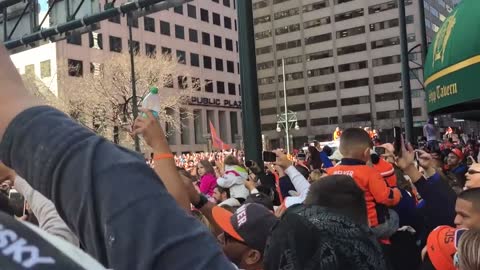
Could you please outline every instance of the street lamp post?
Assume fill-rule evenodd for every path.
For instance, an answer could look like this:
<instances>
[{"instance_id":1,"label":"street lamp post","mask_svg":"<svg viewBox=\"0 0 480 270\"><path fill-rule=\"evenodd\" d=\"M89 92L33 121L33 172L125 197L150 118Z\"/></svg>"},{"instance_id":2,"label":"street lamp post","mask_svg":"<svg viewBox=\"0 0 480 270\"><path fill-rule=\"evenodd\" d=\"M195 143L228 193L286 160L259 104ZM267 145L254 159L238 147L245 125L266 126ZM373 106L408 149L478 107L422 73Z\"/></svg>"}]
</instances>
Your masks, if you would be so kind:
<instances>
[{"instance_id":1,"label":"street lamp post","mask_svg":"<svg viewBox=\"0 0 480 270\"><path fill-rule=\"evenodd\" d=\"M288 112L287 101L286 86L285 67L285 58L282 58L282 72L283 82L284 102L284 109L285 113L284 117L285 121L285 127L289 126L288 125ZM286 136L287 139L286 144L287 152L289 153L290 146L289 133L289 129L287 128L285 128Z\"/></svg>"},{"instance_id":2,"label":"street lamp post","mask_svg":"<svg viewBox=\"0 0 480 270\"><path fill-rule=\"evenodd\" d=\"M289 130L292 128L296 129L294 130L299 130L300 128L298 124L298 121L296 112L291 111L287 111L284 113L278 114L277 117L277 127L276 132L281 132L282 127L285 131L286 135L286 145L287 153L290 154L290 139Z\"/></svg>"},{"instance_id":3,"label":"street lamp post","mask_svg":"<svg viewBox=\"0 0 480 270\"><path fill-rule=\"evenodd\" d=\"M132 98L132 109L133 117L134 121L137 118L138 114L138 103L137 99L136 82L135 70L134 59L134 52L133 43L132 30L133 18L131 12L126 15L128 16L130 20L127 20L128 24L129 36L129 44L130 64L131 68ZM135 150L140 153L140 144L139 137L135 134L134 140L135 146Z\"/></svg>"}]
</instances>

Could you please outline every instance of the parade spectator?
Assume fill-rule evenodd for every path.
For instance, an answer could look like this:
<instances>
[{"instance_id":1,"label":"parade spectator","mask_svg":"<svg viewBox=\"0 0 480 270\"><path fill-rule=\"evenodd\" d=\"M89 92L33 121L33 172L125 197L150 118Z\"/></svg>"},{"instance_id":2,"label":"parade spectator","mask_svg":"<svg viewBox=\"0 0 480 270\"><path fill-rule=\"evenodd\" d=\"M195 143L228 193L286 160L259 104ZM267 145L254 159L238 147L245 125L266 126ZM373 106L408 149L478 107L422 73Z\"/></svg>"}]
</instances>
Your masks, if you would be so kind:
<instances>
[{"instance_id":1,"label":"parade spectator","mask_svg":"<svg viewBox=\"0 0 480 270\"><path fill-rule=\"evenodd\" d=\"M456 215L454 220L455 224L458 228L480 229L480 188L473 188L464 191L460 193L457 199L455 207Z\"/></svg>"},{"instance_id":2,"label":"parade spectator","mask_svg":"<svg viewBox=\"0 0 480 270\"><path fill-rule=\"evenodd\" d=\"M217 180L215 175L215 171L211 163L207 160L202 160L197 164L197 168L196 175L198 175L200 184L199 186L202 193L206 195L211 196L213 195L214 189L217 184Z\"/></svg>"},{"instance_id":3,"label":"parade spectator","mask_svg":"<svg viewBox=\"0 0 480 270\"><path fill-rule=\"evenodd\" d=\"M374 169L365 164L370 161L371 146L372 142L367 132L357 128L351 128L344 131L340 140L340 150L344 157L341 161L341 164L327 170L328 175L347 175L353 178L357 184L364 191L370 227L375 231L378 226L386 222L388 217L388 211L387 207L396 205L399 201L401 196L399 190L395 188L389 188L379 173ZM380 238L384 237L379 229L376 235Z\"/></svg>"},{"instance_id":4,"label":"parade spectator","mask_svg":"<svg viewBox=\"0 0 480 270\"><path fill-rule=\"evenodd\" d=\"M480 164L478 163L473 163L468 169L467 173L465 175L466 178L465 189L478 188L480 188Z\"/></svg>"},{"instance_id":5,"label":"parade spectator","mask_svg":"<svg viewBox=\"0 0 480 270\"><path fill-rule=\"evenodd\" d=\"M47 106L38 106L39 101L28 94L4 47L0 45L0 81L2 82L0 114L0 159L28 181L31 186L53 201L59 213L79 239L86 251L106 267L118 270L127 269L233 269L207 229L181 208L167 191L164 185L154 171L145 164L144 158L137 154L119 147L98 136L57 110ZM11 219L1 215L0 219L4 225L18 231L21 236L26 235L24 227L17 229ZM133 224L141 224L141 229ZM11 257L1 256L3 260ZM45 158L49 162L40 162Z\"/></svg>"},{"instance_id":6,"label":"parade spectator","mask_svg":"<svg viewBox=\"0 0 480 270\"><path fill-rule=\"evenodd\" d=\"M439 149L438 142L439 130L435 127L434 123L434 119L433 117L429 117L428 122L424 125L423 130L423 136L426 136L427 146L430 151L436 151Z\"/></svg>"},{"instance_id":7,"label":"parade spectator","mask_svg":"<svg viewBox=\"0 0 480 270\"><path fill-rule=\"evenodd\" d=\"M461 270L476 270L480 269L480 231L476 230L468 230L463 233L459 241L457 255L458 263L457 267Z\"/></svg>"},{"instance_id":8,"label":"parade spectator","mask_svg":"<svg viewBox=\"0 0 480 270\"><path fill-rule=\"evenodd\" d=\"M467 167L463 162L465 157L463 153L460 149L454 147L448 155L447 159L448 171L451 173L455 175L464 175L467 171Z\"/></svg>"},{"instance_id":9,"label":"parade spectator","mask_svg":"<svg viewBox=\"0 0 480 270\"><path fill-rule=\"evenodd\" d=\"M248 190L245 186L245 182L248 177L248 173L246 169L240 165L239 161L235 157L231 156L227 156L224 161L224 171L220 174L222 174L217 180L217 185L221 187L229 189L231 198L235 198L241 202L243 202L249 194Z\"/></svg>"},{"instance_id":10,"label":"parade spectator","mask_svg":"<svg viewBox=\"0 0 480 270\"><path fill-rule=\"evenodd\" d=\"M308 159L307 159L310 170L321 169L323 164L322 159L321 159L319 150L315 147L313 146L309 146L308 149L308 154L309 152Z\"/></svg>"},{"instance_id":11,"label":"parade spectator","mask_svg":"<svg viewBox=\"0 0 480 270\"><path fill-rule=\"evenodd\" d=\"M342 132L340 128L341 127L336 127L336 128L333 134L333 140L335 141L339 140L342 134Z\"/></svg>"},{"instance_id":12,"label":"parade spectator","mask_svg":"<svg viewBox=\"0 0 480 270\"><path fill-rule=\"evenodd\" d=\"M219 236L219 240L227 257L236 265L240 268L246 270L254 270L263 269L263 256L268 237L269 238L271 229L276 225L278 221L274 214L262 205L254 203L243 204L234 214L220 207L214 207L212 211L213 219L224 232Z\"/></svg>"}]
</instances>

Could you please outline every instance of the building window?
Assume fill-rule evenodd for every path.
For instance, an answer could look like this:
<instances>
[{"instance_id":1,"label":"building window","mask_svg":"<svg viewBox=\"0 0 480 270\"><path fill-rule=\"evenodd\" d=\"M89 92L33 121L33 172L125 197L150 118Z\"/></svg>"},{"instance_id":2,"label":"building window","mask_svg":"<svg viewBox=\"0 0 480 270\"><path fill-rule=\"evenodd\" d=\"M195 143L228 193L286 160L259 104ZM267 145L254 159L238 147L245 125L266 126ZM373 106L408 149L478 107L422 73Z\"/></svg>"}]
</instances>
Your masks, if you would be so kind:
<instances>
[{"instance_id":1,"label":"building window","mask_svg":"<svg viewBox=\"0 0 480 270\"><path fill-rule=\"evenodd\" d=\"M78 60L68 59L68 72L69 76L78 77L84 76L83 75L83 62Z\"/></svg>"},{"instance_id":2,"label":"building window","mask_svg":"<svg viewBox=\"0 0 480 270\"><path fill-rule=\"evenodd\" d=\"M138 18L132 18L132 17L127 15L127 25L130 25L134 28L138 28L138 24L139 24Z\"/></svg>"},{"instance_id":3,"label":"building window","mask_svg":"<svg viewBox=\"0 0 480 270\"><path fill-rule=\"evenodd\" d=\"M306 110L306 104L297 104L293 105L289 105L289 109L290 109L295 112L304 111ZM302 123L304 124L301 123L306 121L304 120L299 120L298 123L299 126L305 126L306 123Z\"/></svg>"},{"instance_id":4,"label":"building window","mask_svg":"<svg viewBox=\"0 0 480 270\"><path fill-rule=\"evenodd\" d=\"M386 11L392 9L394 9L398 7L397 2L396 0L392 0L384 3L373 5L369 7L369 14L379 13L380 12ZM409 5L412 4L412 0L405 0L405 5Z\"/></svg>"},{"instance_id":5,"label":"building window","mask_svg":"<svg viewBox=\"0 0 480 270\"><path fill-rule=\"evenodd\" d=\"M325 17L308 21L304 22L304 29L306 29L316 27L323 25L330 24L331 22L330 16L326 17Z\"/></svg>"},{"instance_id":6,"label":"building window","mask_svg":"<svg viewBox=\"0 0 480 270\"><path fill-rule=\"evenodd\" d=\"M197 43L198 41L198 34L197 30L193 29L189 29L189 41Z\"/></svg>"},{"instance_id":7,"label":"building window","mask_svg":"<svg viewBox=\"0 0 480 270\"><path fill-rule=\"evenodd\" d=\"M35 68L34 64L29 64L31 65L26 65L25 68L25 75L35 76Z\"/></svg>"},{"instance_id":8,"label":"building window","mask_svg":"<svg viewBox=\"0 0 480 270\"><path fill-rule=\"evenodd\" d=\"M208 23L209 21L209 14L208 10L206 10L202 8L200 9L201 21L203 21Z\"/></svg>"},{"instance_id":9,"label":"building window","mask_svg":"<svg viewBox=\"0 0 480 270\"><path fill-rule=\"evenodd\" d=\"M170 74L168 74L165 78L165 80L163 82L163 86L166 88L172 88L174 87L173 83L174 79L173 81L173 76Z\"/></svg>"},{"instance_id":10,"label":"building window","mask_svg":"<svg viewBox=\"0 0 480 270\"><path fill-rule=\"evenodd\" d=\"M297 72L289 73L285 74L286 80L289 81L303 79L303 71L301 71ZM278 77L278 81L281 82L283 82L283 75L279 75Z\"/></svg>"},{"instance_id":11,"label":"building window","mask_svg":"<svg viewBox=\"0 0 480 270\"><path fill-rule=\"evenodd\" d=\"M191 78L192 80L192 89L196 90L197 91L201 91L201 87L200 78L193 77Z\"/></svg>"},{"instance_id":12,"label":"building window","mask_svg":"<svg viewBox=\"0 0 480 270\"><path fill-rule=\"evenodd\" d=\"M205 32L202 32L202 44L205 45L210 46L211 42L210 44L210 34Z\"/></svg>"},{"instance_id":13,"label":"building window","mask_svg":"<svg viewBox=\"0 0 480 270\"><path fill-rule=\"evenodd\" d=\"M72 32L67 32L67 36L66 39L68 44L79 45L81 46L82 44L82 35L77 31L70 31Z\"/></svg>"},{"instance_id":14,"label":"building window","mask_svg":"<svg viewBox=\"0 0 480 270\"><path fill-rule=\"evenodd\" d=\"M278 12L277 11L274 15L274 19L276 20L280 20L280 19L292 16L298 15L299 13L299 8L297 7L298 8L293 8L291 9Z\"/></svg>"},{"instance_id":15,"label":"building window","mask_svg":"<svg viewBox=\"0 0 480 270\"><path fill-rule=\"evenodd\" d=\"M325 92L331 91L335 91L336 90L335 83L327 83L329 84L324 84L318 85L308 86L308 93L311 94Z\"/></svg>"},{"instance_id":16,"label":"building window","mask_svg":"<svg viewBox=\"0 0 480 270\"><path fill-rule=\"evenodd\" d=\"M235 73L234 66L234 62L232 61L227 61L227 72L231 73Z\"/></svg>"},{"instance_id":17,"label":"building window","mask_svg":"<svg viewBox=\"0 0 480 270\"><path fill-rule=\"evenodd\" d=\"M147 31L151 32L155 32L155 20L152 18L148 17L144 17L144 30Z\"/></svg>"},{"instance_id":18,"label":"building window","mask_svg":"<svg viewBox=\"0 0 480 270\"><path fill-rule=\"evenodd\" d=\"M350 11L344 13L336 14L335 17L335 21L337 22L346 20L351 19L358 17L360 17L364 15L364 11L362 7L361 9L358 9Z\"/></svg>"},{"instance_id":19,"label":"building window","mask_svg":"<svg viewBox=\"0 0 480 270\"><path fill-rule=\"evenodd\" d=\"M364 114L346 115L342 116L342 119L343 123L362 122L370 121L371 119L371 114L369 113L362 113Z\"/></svg>"},{"instance_id":20,"label":"building window","mask_svg":"<svg viewBox=\"0 0 480 270\"><path fill-rule=\"evenodd\" d=\"M356 79L352 80L342 81L339 83L340 89L344 89L353 88L357 87L368 86L369 82L369 79L367 78L363 78L361 79Z\"/></svg>"},{"instance_id":21,"label":"building window","mask_svg":"<svg viewBox=\"0 0 480 270\"><path fill-rule=\"evenodd\" d=\"M238 54L239 50L239 44L237 40L236 42L236 51ZM272 49L272 46L270 46L270 49Z\"/></svg>"},{"instance_id":22,"label":"building window","mask_svg":"<svg viewBox=\"0 0 480 270\"><path fill-rule=\"evenodd\" d=\"M332 66L330 67L319 68L317 69L307 70L307 76L310 77L314 77L326 75L334 73L334 67Z\"/></svg>"},{"instance_id":23,"label":"building window","mask_svg":"<svg viewBox=\"0 0 480 270\"><path fill-rule=\"evenodd\" d=\"M391 64L400 63L401 61L400 55L393 55L395 56L390 56L378 58L372 60L372 64L374 67L379 66L387 65Z\"/></svg>"},{"instance_id":24,"label":"building window","mask_svg":"<svg viewBox=\"0 0 480 270\"><path fill-rule=\"evenodd\" d=\"M255 33L255 39L258 40L270 37L272 36L272 31L270 30L266 30L261 32Z\"/></svg>"},{"instance_id":25,"label":"building window","mask_svg":"<svg viewBox=\"0 0 480 270\"><path fill-rule=\"evenodd\" d=\"M220 94L225 94L225 83L221 81L218 81L216 82L217 86L217 93Z\"/></svg>"},{"instance_id":26,"label":"building window","mask_svg":"<svg viewBox=\"0 0 480 270\"><path fill-rule=\"evenodd\" d=\"M232 23L231 18L227 17L228 16L224 16L224 27L228 29L232 29Z\"/></svg>"},{"instance_id":27,"label":"building window","mask_svg":"<svg viewBox=\"0 0 480 270\"><path fill-rule=\"evenodd\" d=\"M259 84L257 85L261 85L272 84L275 82L275 77L271 76L272 77L260 78L259 78L257 83Z\"/></svg>"},{"instance_id":28,"label":"building window","mask_svg":"<svg viewBox=\"0 0 480 270\"><path fill-rule=\"evenodd\" d=\"M121 52L122 50L122 42L121 38L113 36L109 36L110 51L115 52Z\"/></svg>"},{"instance_id":29,"label":"building window","mask_svg":"<svg viewBox=\"0 0 480 270\"><path fill-rule=\"evenodd\" d=\"M334 0L334 4L336 5L349 2L354 0Z\"/></svg>"},{"instance_id":30,"label":"building window","mask_svg":"<svg viewBox=\"0 0 480 270\"><path fill-rule=\"evenodd\" d=\"M213 2L218 3L219 3L219 0L212 0Z\"/></svg>"},{"instance_id":31,"label":"building window","mask_svg":"<svg viewBox=\"0 0 480 270\"><path fill-rule=\"evenodd\" d=\"M356 70L363 69L368 67L368 62L366 61L358 61L360 62L355 62L346 64L342 64L338 66L339 73L340 72L344 72Z\"/></svg>"},{"instance_id":32,"label":"building window","mask_svg":"<svg viewBox=\"0 0 480 270\"><path fill-rule=\"evenodd\" d=\"M271 16L269 15L264 15L266 16L262 16L254 19L254 25L256 25L269 22L271 21Z\"/></svg>"},{"instance_id":33,"label":"building window","mask_svg":"<svg viewBox=\"0 0 480 270\"><path fill-rule=\"evenodd\" d=\"M321 9L329 6L329 0L322 0L311 4L305 5L302 7L303 11L303 13L305 13Z\"/></svg>"},{"instance_id":34,"label":"building window","mask_svg":"<svg viewBox=\"0 0 480 270\"><path fill-rule=\"evenodd\" d=\"M265 100L274 99L276 96L276 92L268 92L266 93L260 93L260 100Z\"/></svg>"},{"instance_id":35,"label":"building window","mask_svg":"<svg viewBox=\"0 0 480 270\"><path fill-rule=\"evenodd\" d=\"M403 100L403 93L401 92L393 92L389 93L377 94L375 96L375 100L376 102L380 102L396 100Z\"/></svg>"},{"instance_id":36,"label":"building window","mask_svg":"<svg viewBox=\"0 0 480 270\"><path fill-rule=\"evenodd\" d=\"M162 54L165 55L171 55L172 53L172 49L170 48L165 47L161 47Z\"/></svg>"},{"instance_id":37,"label":"building window","mask_svg":"<svg viewBox=\"0 0 480 270\"><path fill-rule=\"evenodd\" d=\"M177 77L178 87L180 89L187 89L188 87L188 78L184 76L179 76Z\"/></svg>"},{"instance_id":38,"label":"building window","mask_svg":"<svg viewBox=\"0 0 480 270\"><path fill-rule=\"evenodd\" d=\"M146 43L145 45L145 49L146 55L152 57L156 55L156 45L152 44L150 44Z\"/></svg>"},{"instance_id":39,"label":"building window","mask_svg":"<svg viewBox=\"0 0 480 270\"><path fill-rule=\"evenodd\" d=\"M365 26L358 26L360 27L356 27L348 29L337 31L336 34L337 39L343 38L347 37L361 34L365 33Z\"/></svg>"},{"instance_id":40,"label":"building window","mask_svg":"<svg viewBox=\"0 0 480 270\"><path fill-rule=\"evenodd\" d=\"M195 53L190 53L190 56L191 66L199 67L200 65L199 55Z\"/></svg>"},{"instance_id":41,"label":"building window","mask_svg":"<svg viewBox=\"0 0 480 270\"><path fill-rule=\"evenodd\" d=\"M197 19L196 7L193 5L187 4L187 9L188 17L190 17L196 19Z\"/></svg>"},{"instance_id":42,"label":"building window","mask_svg":"<svg viewBox=\"0 0 480 270\"><path fill-rule=\"evenodd\" d=\"M275 33L276 35L280 35L292 32L295 32L300 30L300 24L297 23L292 25L280 27L275 29Z\"/></svg>"},{"instance_id":43,"label":"building window","mask_svg":"<svg viewBox=\"0 0 480 270\"><path fill-rule=\"evenodd\" d=\"M263 70L272 68L274 65L274 61L267 61L269 62L265 62L259 63L257 65L257 70ZM280 59L279 61L281 61Z\"/></svg>"},{"instance_id":44,"label":"building window","mask_svg":"<svg viewBox=\"0 0 480 270\"><path fill-rule=\"evenodd\" d=\"M289 65L293 64L302 63L303 61L303 55L301 55L292 57L284 58L285 64L285 65ZM278 59L280 60L277 60L277 66L281 66L282 64L282 59Z\"/></svg>"},{"instance_id":45,"label":"building window","mask_svg":"<svg viewBox=\"0 0 480 270\"><path fill-rule=\"evenodd\" d=\"M43 78L51 77L51 61L49 60L44 61L40 62L40 77Z\"/></svg>"},{"instance_id":46,"label":"building window","mask_svg":"<svg viewBox=\"0 0 480 270\"><path fill-rule=\"evenodd\" d=\"M268 6L268 4L266 0L263 0L255 3L253 3L252 8L254 10L266 7Z\"/></svg>"},{"instance_id":47,"label":"building window","mask_svg":"<svg viewBox=\"0 0 480 270\"><path fill-rule=\"evenodd\" d=\"M133 46L133 50L134 54L139 54L140 52L140 43L138 41L132 40L131 44L129 40L128 44L129 42L129 49L130 51L130 46L134 45Z\"/></svg>"},{"instance_id":48,"label":"building window","mask_svg":"<svg viewBox=\"0 0 480 270\"><path fill-rule=\"evenodd\" d=\"M231 95L236 95L236 85L233 83L228 83L228 94Z\"/></svg>"},{"instance_id":49,"label":"building window","mask_svg":"<svg viewBox=\"0 0 480 270\"><path fill-rule=\"evenodd\" d=\"M117 15L113 17L108 18L108 21L113 23L120 24L121 22L121 18L119 13L118 15Z\"/></svg>"},{"instance_id":50,"label":"building window","mask_svg":"<svg viewBox=\"0 0 480 270\"><path fill-rule=\"evenodd\" d=\"M223 63L223 59L215 58L215 66L217 71L222 71L224 70Z\"/></svg>"},{"instance_id":51,"label":"building window","mask_svg":"<svg viewBox=\"0 0 480 270\"><path fill-rule=\"evenodd\" d=\"M169 22L161 21L160 22L160 32L163 36L164 35L170 36L170 24Z\"/></svg>"},{"instance_id":52,"label":"building window","mask_svg":"<svg viewBox=\"0 0 480 270\"><path fill-rule=\"evenodd\" d=\"M182 64L186 64L186 52L181 50L177 50L176 52L177 60L178 58L178 63Z\"/></svg>"},{"instance_id":53,"label":"building window","mask_svg":"<svg viewBox=\"0 0 480 270\"><path fill-rule=\"evenodd\" d=\"M327 34L323 34L315 36L305 38L305 45L315 44L318 43L328 41L332 39L332 34L330 33L325 33Z\"/></svg>"},{"instance_id":54,"label":"building window","mask_svg":"<svg viewBox=\"0 0 480 270\"><path fill-rule=\"evenodd\" d=\"M89 35L89 47L92 48L99 49L103 49L103 34L95 32L90 32Z\"/></svg>"},{"instance_id":55,"label":"building window","mask_svg":"<svg viewBox=\"0 0 480 270\"><path fill-rule=\"evenodd\" d=\"M403 116L403 110L401 109L399 110L394 110L378 112L376 113L377 117L377 119L381 120L384 119L389 119L402 118Z\"/></svg>"},{"instance_id":56,"label":"building window","mask_svg":"<svg viewBox=\"0 0 480 270\"><path fill-rule=\"evenodd\" d=\"M359 96L361 97L356 97L341 99L341 105L344 106L349 106L361 104L366 104L370 102L370 96Z\"/></svg>"},{"instance_id":57,"label":"building window","mask_svg":"<svg viewBox=\"0 0 480 270\"><path fill-rule=\"evenodd\" d=\"M97 63L90 63L90 73L94 74L96 76L100 75L103 69L103 64Z\"/></svg>"},{"instance_id":58,"label":"building window","mask_svg":"<svg viewBox=\"0 0 480 270\"><path fill-rule=\"evenodd\" d=\"M310 121L312 126L330 125L338 124L338 117L325 117L323 118L315 118Z\"/></svg>"},{"instance_id":59,"label":"building window","mask_svg":"<svg viewBox=\"0 0 480 270\"><path fill-rule=\"evenodd\" d=\"M260 110L260 113L262 116L267 115L274 115L278 112L277 111L276 107L271 107L273 108L264 108Z\"/></svg>"},{"instance_id":60,"label":"building window","mask_svg":"<svg viewBox=\"0 0 480 270\"><path fill-rule=\"evenodd\" d=\"M396 82L401 80L401 73L397 73L395 74L391 74L378 76L374 77L374 83L377 84L382 84L387 83Z\"/></svg>"},{"instance_id":61,"label":"building window","mask_svg":"<svg viewBox=\"0 0 480 270\"><path fill-rule=\"evenodd\" d=\"M233 41L230 39L226 38L225 40L226 50L231 51L233 51Z\"/></svg>"},{"instance_id":62,"label":"building window","mask_svg":"<svg viewBox=\"0 0 480 270\"><path fill-rule=\"evenodd\" d=\"M213 85L212 80L205 80L205 92L208 92L213 93Z\"/></svg>"},{"instance_id":63,"label":"building window","mask_svg":"<svg viewBox=\"0 0 480 270\"><path fill-rule=\"evenodd\" d=\"M179 39L184 39L184 27L179 25L175 25L175 37Z\"/></svg>"},{"instance_id":64,"label":"building window","mask_svg":"<svg viewBox=\"0 0 480 270\"><path fill-rule=\"evenodd\" d=\"M363 44L359 44L348 46L342 47L337 49L337 55L342 55L359 52L367 50L366 49L366 45L364 42Z\"/></svg>"},{"instance_id":65,"label":"building window","mask_svg":"<svg viewBox=\"0 0 480 270\"><path fill-rule=\"evenodd\" d=\"M272 46L268 46L264 47L258 48L256 50L256 55L259 55L268 53L272 52ZM238 50L237 51L238 53Z\"/></svg>"},{"instance_id":66,"label":"building window","mask_svg":"<svg viewBox=\"0 0 480 270\"><path fill-rule=\"evenodd\" d=\"M211 57L207 56L203 56L203 62L204 68L208 69L212 69L212 62Z\"/></svg>"},{"instance_id":67,"label":"building window","mask_svg":"<svg viewBox=\"0 0 480 270\"><path fill-rule=\"evenodd\" d=\"M301 45L301 40L293 40L295 41L290 41L282 43L276 44L277 51L279 51L293 48L300 47Z\"/></svg>"},{"instance_id":68,"label":"building window","mask_svg":"<svg viewBox=\"0 0 480 270\"><path fill-rule=\"evenodd\" d=\"M218 13L212 12L212 21L214 25L222 26L221 25L220 15Z\"/></svg>"},{"instance_id":69,"label":"building window","mask_svg":"<svg viewBox=\"0 0 480 270\"><path fill-rule=\"evenodd\" d=\"M183 5L179 5L174 7L174 11L175 13L183 15Z\"/></svg>"},{"instance_id":70,"label":"building window","mask_svg":"<svg viewBox=\"0 0 480 270\"><path fill-rule=\"evenodd\" d=\"M386 47L398 45L400 41L399 37L391 37L393 38L381 39L383 40L372 41L371 44L372 49L374 49Z\"/></svg>"},{"instance_id":71,"label":"building window","mask_svg":"<svg viewBox=\"0 0 480 270\"><path fill-rule=\"evenodd\" d=\"M307 61L312 61L321 59L328 58L333 56L333 50L326 50L324 51L316 52L308 54L307 53L306 60Z\"/></svg>"},{"instance_id":72,"label":"building window","mask_svg":"<svg viewBox=\"0 0 480 270\"><path fill-rule=\"evenodd\" d=\"M328 100L326 101L322 101L314 102L310 103L310 110L322 109L327 108L336 107L337 105L337 101L335 100Z\"/></svg>"},{"instance_id":73,"label":"building window","mask_svg":"<svg viewBox=\"0 0 480 270\"><path fill-rule=\"evenodd\" d=\"M216 48L220 48L221 50L222 46L222 37L215 35L214 36L214 45Z\"/></svg>"},{"instance_id":74,"label":"building window","mask_svg":"<svg viewBox=\"0 0 480 270\"><path fill-rule=\"evenodd\" d=\"M223 5L227 7L230 7L230 0L223 0Z\"/></svg>"}]
</instances>

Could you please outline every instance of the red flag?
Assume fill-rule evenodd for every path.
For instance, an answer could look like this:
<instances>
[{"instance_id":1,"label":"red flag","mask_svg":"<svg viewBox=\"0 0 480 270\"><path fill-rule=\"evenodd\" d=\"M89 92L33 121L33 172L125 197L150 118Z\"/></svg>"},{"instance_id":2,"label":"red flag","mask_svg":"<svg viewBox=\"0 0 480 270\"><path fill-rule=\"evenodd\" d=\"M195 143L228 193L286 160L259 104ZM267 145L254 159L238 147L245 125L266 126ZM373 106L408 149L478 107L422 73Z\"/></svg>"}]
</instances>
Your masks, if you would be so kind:
<instances>
[{"instance_id":1,"label":"red flag","mask_svg":"<svg viewBox=\"0 0 480 270\"><path fill-rule=\"evenodd\" d=\"M227 150L233 148L229 145L224 143L221 139L217 134L216 130L211 122L211 120L209 123L212 142L212 147L221 150Z\"/></svg>"}]
</instances>

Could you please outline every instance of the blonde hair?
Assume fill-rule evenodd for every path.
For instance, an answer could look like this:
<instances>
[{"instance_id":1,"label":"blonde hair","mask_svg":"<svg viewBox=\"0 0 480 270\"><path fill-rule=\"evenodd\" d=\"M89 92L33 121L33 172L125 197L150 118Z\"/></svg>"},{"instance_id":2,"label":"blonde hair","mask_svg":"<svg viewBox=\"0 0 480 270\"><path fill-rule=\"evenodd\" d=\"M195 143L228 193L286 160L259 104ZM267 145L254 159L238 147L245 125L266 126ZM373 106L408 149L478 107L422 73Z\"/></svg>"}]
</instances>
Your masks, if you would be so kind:
<instances>
[{"instance_id":1,"label":"blonde hair","mask_svg":"<svg viewBox=\"0 0 480 270\"><path fill-rule=\"evenodd\" d=\"M320 170L316 169L314 170L310 173L309 180L311 183L317 181L321 179L323 174L322 173Z\"/></svg>"},{"instance_id":2,"label":"blonde hair","mask_svg":"<svg viewBox=\"0 0 480 270\"><path fill-rule=\"evenodd\" d=\"M470 230L463 233L461 237L458 249L459 263L459 269L464 270L475 270L480 269L480 231L476 230Z\"/></svg>"}]
</instances>

